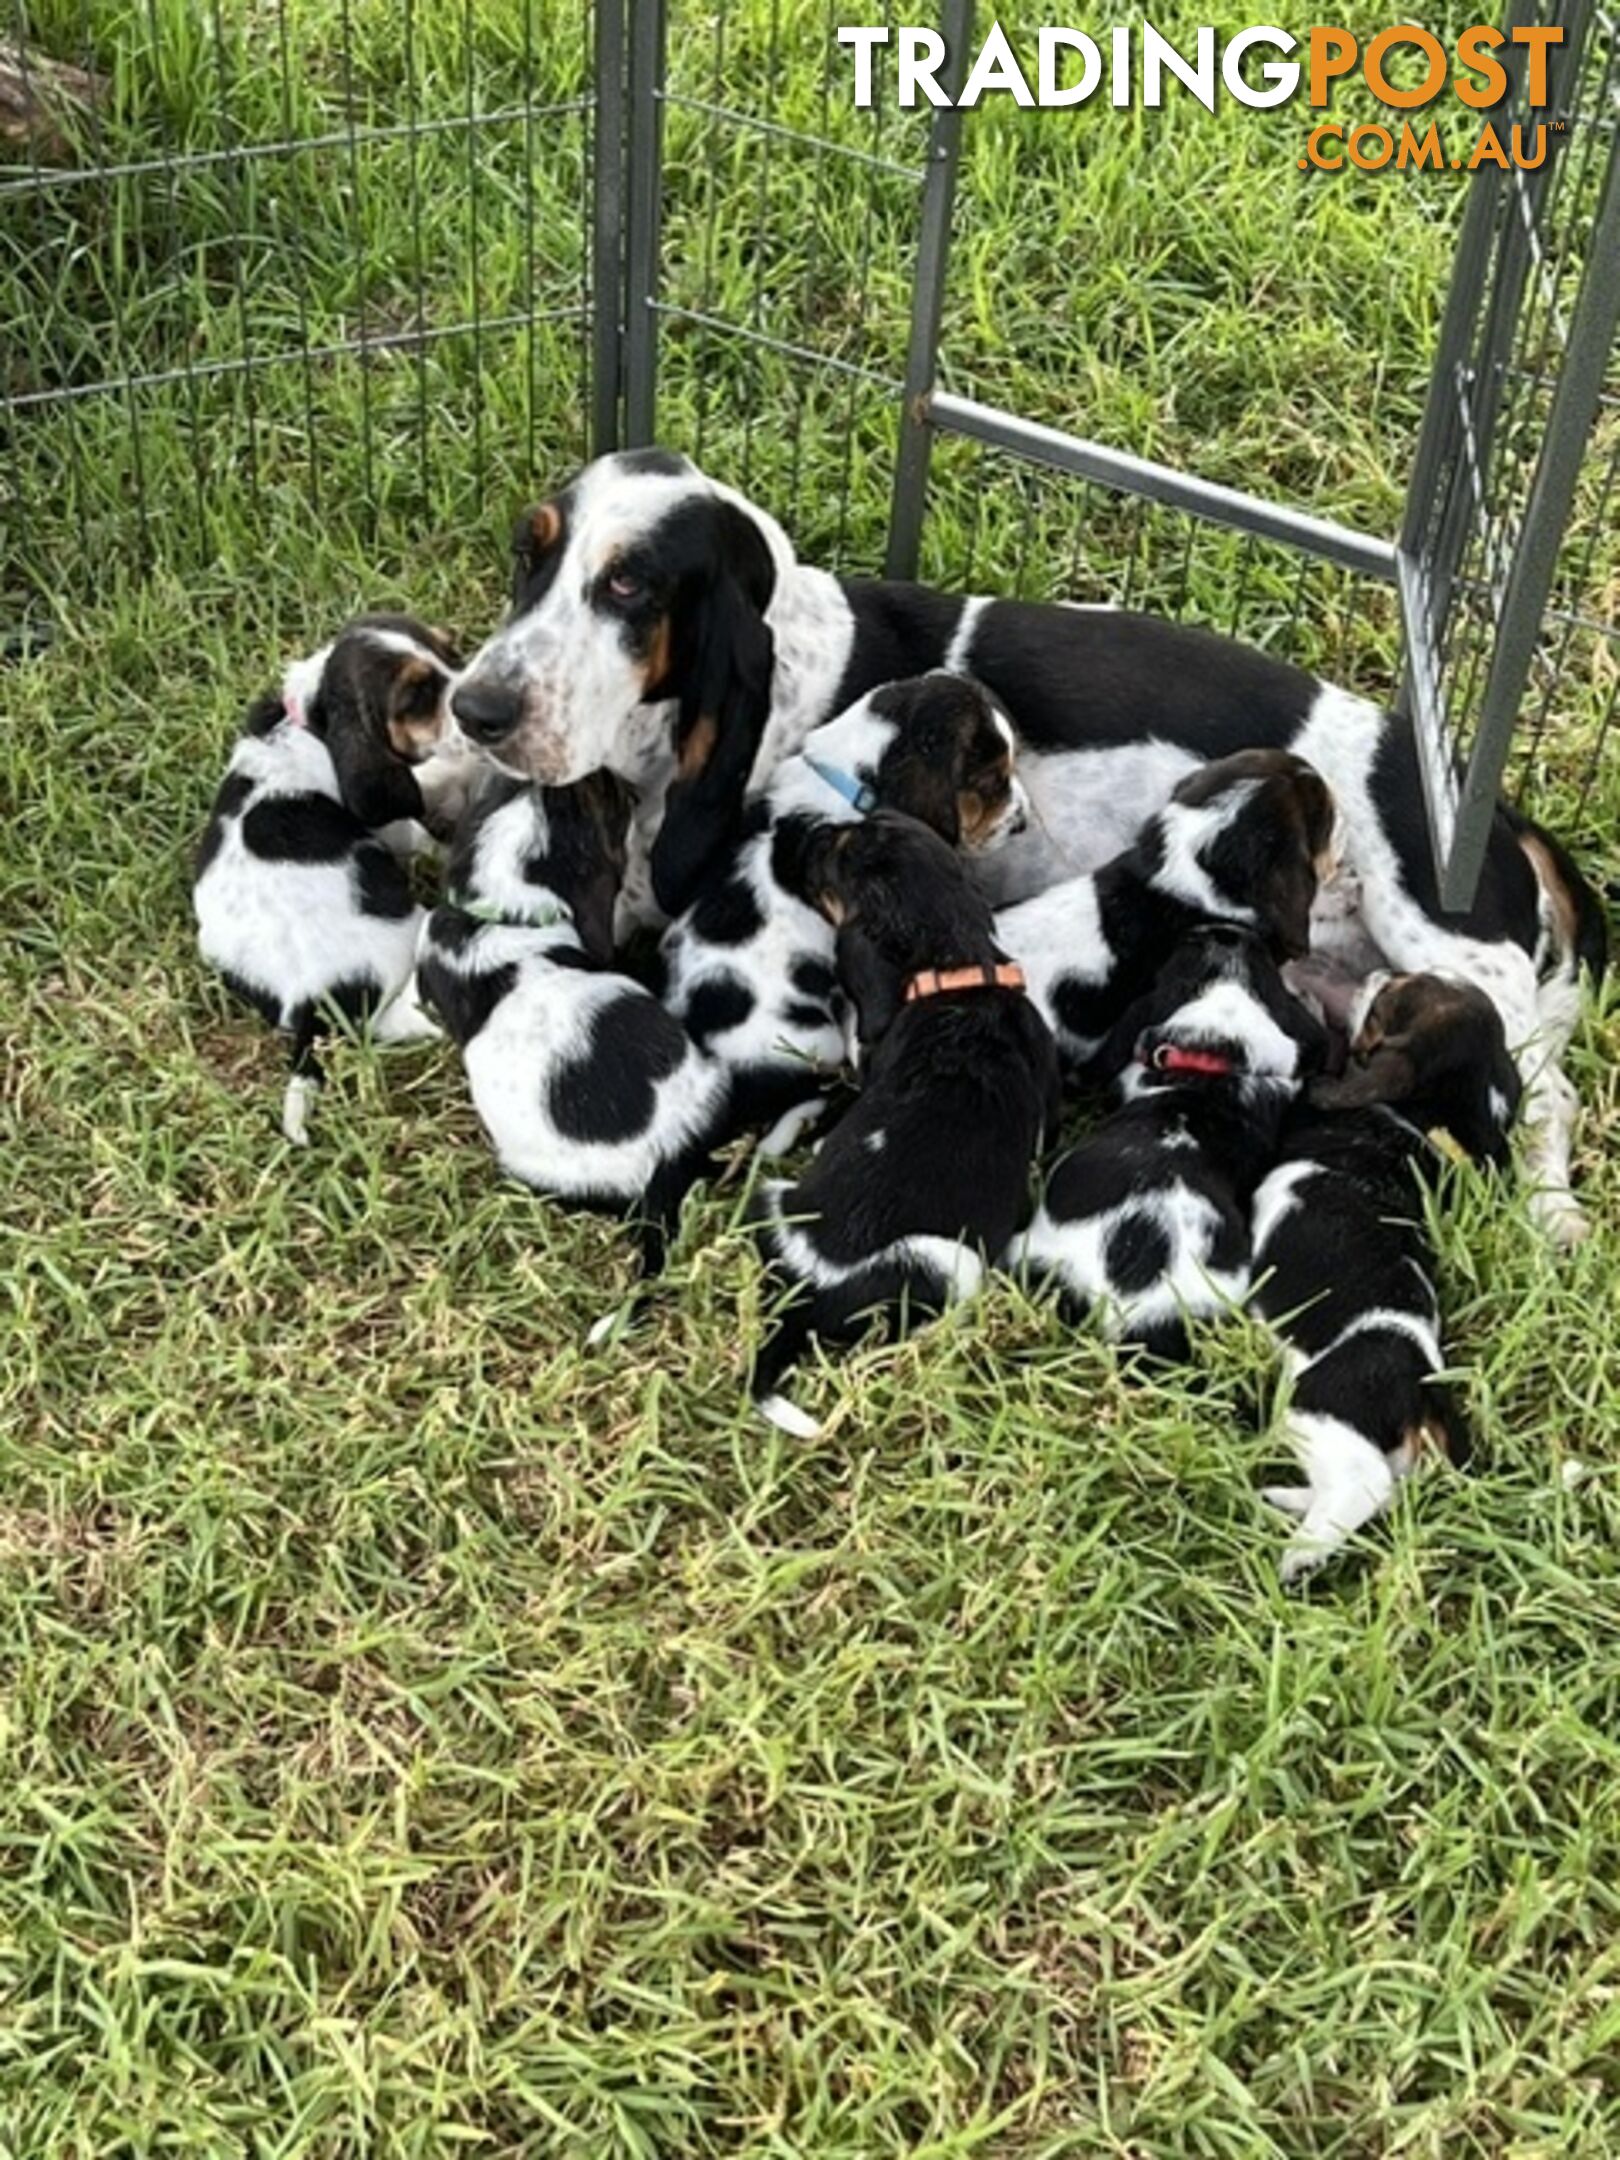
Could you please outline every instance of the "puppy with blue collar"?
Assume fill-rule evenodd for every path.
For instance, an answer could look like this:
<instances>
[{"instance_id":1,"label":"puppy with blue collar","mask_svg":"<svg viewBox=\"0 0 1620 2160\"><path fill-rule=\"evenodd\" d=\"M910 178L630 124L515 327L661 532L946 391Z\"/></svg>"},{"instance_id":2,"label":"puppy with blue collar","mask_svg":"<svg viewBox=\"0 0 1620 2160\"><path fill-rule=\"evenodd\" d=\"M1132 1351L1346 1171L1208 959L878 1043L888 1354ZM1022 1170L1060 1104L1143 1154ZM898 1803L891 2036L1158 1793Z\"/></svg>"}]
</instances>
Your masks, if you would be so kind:
<instances>
[{"instance_id":1,"label":"puppy with blue collar","mask_svg":"<svg viewBox=\"0 0 1620 2160\"><path fill-rule=\"evenodd\" d=\"M448 698L460 664L448 634L406 616L379 614L357 618L321 651L288 667L281 688L258 699L246 715L194 861L193 903L201 954L233 991L291 1039L291 1065L281 1120L288 1140L305 1143L310 1093L320 1080L318 1041L330 1025L365 1026L378 1041L409 1041L437 1033L411 991L416 948L424 917L393 847L449 813L423 789L429 769L460 773L455 758L438 759L448 723Z\"/></svg>"},{"instance_id":2,"label":"puppy with blue collar","mask_svg":"<svg viewBox=\"0 0 1620 2160\"><path fill-rule=\"evenodd\" d=\"M992 855L1023 828L1028 806L1014 771L1014 733L1006 714L980 685L956 673L936 672L883 685L810 734L799 753L784 760L750 811L746 833L720 879L666 931L662 947L665 1004L728 1076L733 1131L771 1125L760 1152L782 1153L825 1108L824 1086L845 1062L845 1003L834 966L835 931L821 912L806 863L818 835L886 808L908 813L972 856Z\"/></svg>"},{"instance_id":3,"label":"puppy with blue collar","mask_svg":"<svg viewBox=\"0 0 1620 2160\"><path fill-rule=\"evenodd\" d=\"M613 915L624 868L633 797L623 782L602 771L567 788L548 789L490 773L463 824L449 861L447 897L429 916L418 965L421 992L461 1050L473 1101L499 1163L511 1176L556 1199L619 1216L635 1224L646 1272L659 1269L685 1194L707 1167L726 1118L727 1076L645 986L613 970Z\"/></svg>"}]
</instances>

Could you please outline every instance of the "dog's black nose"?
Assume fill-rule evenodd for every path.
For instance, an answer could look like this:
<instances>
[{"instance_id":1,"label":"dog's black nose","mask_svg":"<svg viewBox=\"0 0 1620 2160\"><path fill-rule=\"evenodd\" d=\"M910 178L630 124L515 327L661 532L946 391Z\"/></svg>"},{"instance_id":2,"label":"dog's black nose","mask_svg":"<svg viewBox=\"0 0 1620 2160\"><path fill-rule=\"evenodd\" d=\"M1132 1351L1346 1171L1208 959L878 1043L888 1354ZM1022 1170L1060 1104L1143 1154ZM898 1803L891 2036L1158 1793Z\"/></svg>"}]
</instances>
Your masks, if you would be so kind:
<instances>
[{"instance_id":1,"label":"dog's black nose","mask_svg":"<svg viewBox=\"0 0 1620 2160\"><path fill-rule=\"evenodd\" d=\"M500 742L515 730L522 716L523 700L521 691L497 683L470 681L457 686L451 697L451 708L455 719L465 734L474 741L488 745Z\"/></svg>"}]
</instances>

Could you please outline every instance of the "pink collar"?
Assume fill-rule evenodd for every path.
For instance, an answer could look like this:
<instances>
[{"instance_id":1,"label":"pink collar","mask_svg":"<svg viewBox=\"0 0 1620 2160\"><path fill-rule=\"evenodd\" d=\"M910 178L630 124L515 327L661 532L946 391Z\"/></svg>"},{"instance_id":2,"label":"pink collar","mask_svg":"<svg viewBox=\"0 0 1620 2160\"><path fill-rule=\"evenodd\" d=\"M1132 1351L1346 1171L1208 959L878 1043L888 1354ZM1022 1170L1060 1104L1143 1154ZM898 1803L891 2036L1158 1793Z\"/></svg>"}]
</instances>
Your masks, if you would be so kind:
<instances>
[{"instance_id":1,"label":"pink collar","mask_svg":"<svg viewBox=\"0 0 1620 2160\"><path fill-rule=\"evenodd\" d=\"M307 729L308 723L302 701L297 696L283 692L283 708L284 718L288 724L297 729Z\"/></svg>"}]
</instances>

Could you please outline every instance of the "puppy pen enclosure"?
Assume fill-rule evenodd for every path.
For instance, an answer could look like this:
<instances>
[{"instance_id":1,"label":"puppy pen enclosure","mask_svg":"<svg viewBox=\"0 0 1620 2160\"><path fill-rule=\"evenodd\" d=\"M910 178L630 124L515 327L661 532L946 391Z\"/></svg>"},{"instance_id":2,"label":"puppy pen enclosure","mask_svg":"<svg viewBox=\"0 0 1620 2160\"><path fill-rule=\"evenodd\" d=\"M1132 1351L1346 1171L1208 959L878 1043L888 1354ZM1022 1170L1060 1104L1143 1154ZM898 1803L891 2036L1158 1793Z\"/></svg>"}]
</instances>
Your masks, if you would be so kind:
<instances>
[{"instance_id":1,"label":"puppy pen enclosure","mask_svg":"<svg viewBox=\"0 0 1620 2160\"><path fill-rule=\"evenodd\" d=\"M279 0L267 11L13 0L0 223L9 312L0 385L0 635L26 648L82 577L253 573L253 533L348 534L392 564L434 531L489 536L523 496L595 449L662 438L773 508L809 555L842 567L1166 609L1251 638L1412 708L1446 897L1468 896L1498 782L1534 792L1550 770L1584 804L1620 706L1614 529L1620 429L1614 334L1620 307L1620 30L1594 0L1542 0L1511 19L1556 24L1545 161L1528 172L1484 166L1463 191L1444 174L1382 175L1376 185L1431 190L1420 231L1451 274L1420 337L1392 316L1375 378L1396 388L1372 515L1334 517L1131 452L1146 410L1109 411L1082 368L1030 365L1060 327L976 241L977 189L1022 200L1038 249L1047 206L1016 171L1009 133L1029 116L898 109L880 52L872 108L860 111L829 0L513 0L429 9L419 0ZM1277 442L1305 385L1265 380L1259 343L1230 397L1269 410ZM960 83L972 33L971 0L945 0L946 78ZM1059 116L1085 155L1142 115ZM1304 130L1297 115L1269 140L1282 193ZM1339 182L1308 174L1289 214L1304 216ZM1497 118L1526 117L1522 73ZM1227 132L1286 117L1225 112Z\"/></svg>"}]
</instances>

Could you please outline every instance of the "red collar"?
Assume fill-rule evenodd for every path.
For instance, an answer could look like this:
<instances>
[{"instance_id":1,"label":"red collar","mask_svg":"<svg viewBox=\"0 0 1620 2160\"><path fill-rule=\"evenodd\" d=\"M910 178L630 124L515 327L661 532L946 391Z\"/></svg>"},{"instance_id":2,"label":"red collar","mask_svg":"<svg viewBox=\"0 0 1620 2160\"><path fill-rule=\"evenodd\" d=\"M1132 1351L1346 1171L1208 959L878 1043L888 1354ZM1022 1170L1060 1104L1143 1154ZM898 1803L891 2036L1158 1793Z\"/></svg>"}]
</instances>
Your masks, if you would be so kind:
<instances>
[{"instance_id":1,"label":"red collar","mask_svg":"<svg viewBox=\"0 0 1620 2160\"><path fill-rule=\"evenodd\" d=\"M906 1003L948 992L970 989L1000 987L1023 992L1028 988L1023 970L1014 963L978 964L950 970L929 969L920 971L906 983L903 996Z\"/></svg>"},{"instance_id":2,"label":"red collar","mask_svg":"<svg viewBox=\"0 0 1620 2160\"><path fill-rule=\"evenodd\" d=\"M1159 1042L1142 1062L1153 1070L1166 1073L1190 1073L1212 1078L1229 1076L1237 1069L1231 1060L1221 1053L1189 1047L1184 1047L1168 1042Z\"/></svg>"}]
</instances>

